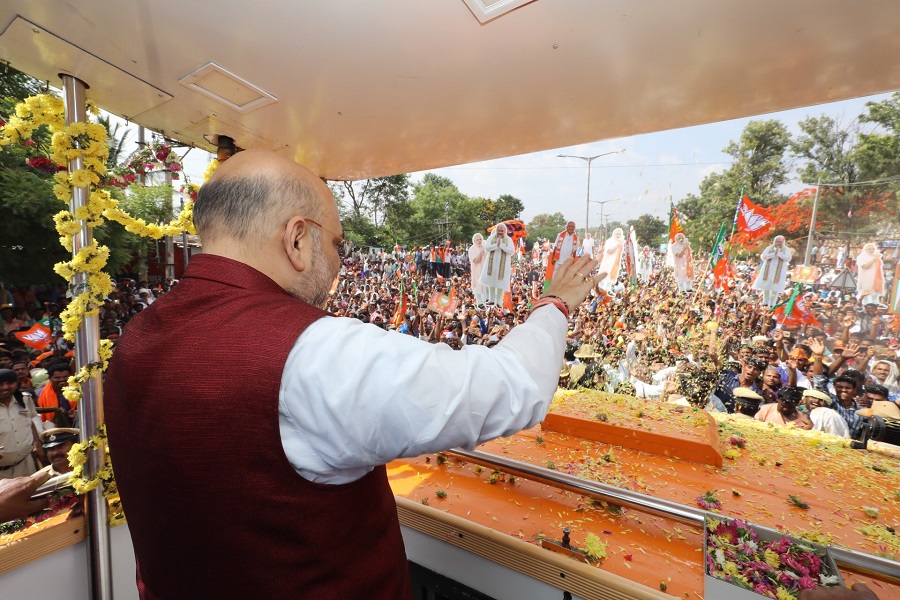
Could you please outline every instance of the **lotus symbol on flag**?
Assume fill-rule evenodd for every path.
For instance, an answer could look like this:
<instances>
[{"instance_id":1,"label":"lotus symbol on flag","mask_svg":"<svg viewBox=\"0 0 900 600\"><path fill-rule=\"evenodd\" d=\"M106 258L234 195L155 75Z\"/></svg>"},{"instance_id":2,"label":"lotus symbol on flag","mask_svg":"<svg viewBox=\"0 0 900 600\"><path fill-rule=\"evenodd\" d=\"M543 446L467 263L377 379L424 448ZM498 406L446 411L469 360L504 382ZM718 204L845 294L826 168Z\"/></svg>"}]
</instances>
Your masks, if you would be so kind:
<instances>
[{"instance_id":1,"label":"lotus symbol on flag","mask_svg":"<svg viewBox=\"0 0 900 600\"><path fill-rule=\"evenodd\" d=\"M757 231L771 223L768 219L756 213L751 209L747 207L744 202L741 206L741 212L747 227L747 232L753 232Z\"/></svg>"},{"instance_id":2,"label":"lotus symbol on flag","mask_svg":"<svg viewBox=\"0 0 900 600\"><path fill-rule=\"evenodd\" d=\"M48 340L49 339L49 335L45 330L41 329L37 329L36 331L30 332L25 333L22 337L24 342L25 340L37 343Z\"/></svg>"}]
</instances>

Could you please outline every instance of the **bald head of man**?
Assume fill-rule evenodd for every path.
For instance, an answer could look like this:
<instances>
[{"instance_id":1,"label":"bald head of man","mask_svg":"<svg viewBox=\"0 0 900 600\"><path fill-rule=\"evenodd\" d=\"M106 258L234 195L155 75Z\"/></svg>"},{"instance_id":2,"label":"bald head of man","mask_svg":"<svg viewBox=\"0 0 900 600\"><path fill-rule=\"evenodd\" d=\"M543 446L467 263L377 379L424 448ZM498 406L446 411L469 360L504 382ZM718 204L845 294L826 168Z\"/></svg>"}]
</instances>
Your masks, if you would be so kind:
<instances>
[{"instance_id":1,"label":"bald head of man","mask_svg":"<svg viewBox=\"0 0 900 600\"><path fill-rule=\"evenodd\" d=\"M223 256L246 264L267 275L288 292L314 306L324 305L329 289L340 267L340 247L343 242L342 229L334 197L327 185L313 173L289 159L268 151L248 150L234 155L221 165L200 191L194 207L194 222L206 253Z\"/></svg>"}]
</instances>

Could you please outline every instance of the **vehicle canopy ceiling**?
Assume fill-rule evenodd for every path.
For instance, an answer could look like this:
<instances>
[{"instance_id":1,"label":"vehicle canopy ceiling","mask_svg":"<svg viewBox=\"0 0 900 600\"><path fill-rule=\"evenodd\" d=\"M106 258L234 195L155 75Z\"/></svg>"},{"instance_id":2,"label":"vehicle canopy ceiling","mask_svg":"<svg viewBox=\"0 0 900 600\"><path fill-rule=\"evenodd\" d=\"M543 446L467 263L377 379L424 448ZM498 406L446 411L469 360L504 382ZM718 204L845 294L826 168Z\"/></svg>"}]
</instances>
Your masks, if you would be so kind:
<instances>
[{"instance_id":1,"label":"vehicle canopy ceiling","mask_svg":"<svg viewBox=\"0 0 900 600\"><path fill-rule=\"evenodd\" d=\"M315 1L263 0L258 2L159 0L5 0L0 6L0 60L58 87L58 73L74 74L90 87L88 94L105 110L189 144L213 150L212 135L228 135L242 148L268 148L283 152L327 179L357 179L422 170L770 112L900 89L900 11L895 0L765 0L716 2L708 0L342 0Z\"/></svg>"}]
</instances>

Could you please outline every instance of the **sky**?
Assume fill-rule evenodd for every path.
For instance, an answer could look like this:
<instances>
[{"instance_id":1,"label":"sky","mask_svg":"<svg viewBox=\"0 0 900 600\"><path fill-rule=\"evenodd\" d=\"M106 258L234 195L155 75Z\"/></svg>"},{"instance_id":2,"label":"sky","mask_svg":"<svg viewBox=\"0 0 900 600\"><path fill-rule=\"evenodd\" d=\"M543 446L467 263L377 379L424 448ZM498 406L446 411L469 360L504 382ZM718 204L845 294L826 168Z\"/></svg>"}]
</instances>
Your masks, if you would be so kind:
<instances>
[{"instance_id":1,"label":"sky","mask_svg":"<svg viewBox=\"0 0 900 600\"><path fill-rule=\"evenodd\" d=\"M744 127L752 120L775 119L782 121L793 135L799 132L797 123L809 116L816 117L826 114L847 125L864 111L866 102L890 98L890 93L857 99L693 127L615 139L430 171L450 178L464 194L495 199L505 193L521 199L525 207L522 217L526 223L538 214L560 212L580 229L584 228L587 185L587 161L556 155L592 156L619 150L624 152L601 157L592 162L591 171L589 227L592 231L600 226L601 206L596 201L611 201L602 205L603 216L622 223L648 213L667 221L670 195L677 201L690 193L699 194L699 184L708 174L728 169L732 159L721 151L732 140L738 140ZM789 194L805 187L794 175L794 180L782 187L782 191ZM425 173L415 173L412 179L421 180Z\"/></svg>"},{"instance_id":2,"label":"sky","mask_svg":"<svg viewBox=\"0 0 900 600\"><path fill-rule=\"evenodd\" d=\"M667 221L670 195L676 201L690 193L699 194L699 184L708 174L728 169L732 159L721 151L731 140L738 140L744 127L752 120L775 118L782 121L793 135L799 132L797 123L807 117L830 116L843 124L848 124L864 111L866 102L887 99L890 93L681 129L607 140L500 159L428 171L449 178L465 195L495 199L503 194L512 194L524 203L522 218L526 223L538 214L560 212L581 230L585 223L587 175L586 161L570 158L558 158L559 154L590 156L621 150L625 151L598 158L592 162L589 225L592 232L599 228L602 203L603 216L623 223L647 213ZM211 156L205 152L195 148L186 156L184 167L192 181L200 182ZM783 187L782 192L790 194L807 186L795 178ZM413 181L420 181L426 172L410 174Z\"/></svg>"}]
</instances>

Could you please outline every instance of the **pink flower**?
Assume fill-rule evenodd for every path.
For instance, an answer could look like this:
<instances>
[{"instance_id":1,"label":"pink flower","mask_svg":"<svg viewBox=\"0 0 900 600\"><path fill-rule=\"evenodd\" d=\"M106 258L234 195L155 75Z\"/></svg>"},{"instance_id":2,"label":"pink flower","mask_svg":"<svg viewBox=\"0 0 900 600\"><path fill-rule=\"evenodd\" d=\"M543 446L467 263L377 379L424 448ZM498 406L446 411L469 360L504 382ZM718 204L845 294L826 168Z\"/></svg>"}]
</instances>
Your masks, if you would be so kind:
<instances>
[{"instance_id":1,"label":"pink flower","mask_svg":"<svg viewBox=\"0 0 900 600\"><path fill-rule=\"evenodd\" d=\"M706 493L697 497L696 501L699 507L709 510L714 509L721 509L722 506L720 501L715 496L714 492L707 491Z\"/></svg>"},{"instance_id":2,"label":"pink flower","mask_svg":"<svg viewBox=\"0 0 900 600\"><path fill-rule=\"evenodd\" d=\"M803 576L798 580L797 584L801 590L806 589L811 589L817 587L817 582L809 576Z\"/></svg>"},{"instance_id":3,"label":"pink flower","mask_svg":"<svg viewBox=\"0 0 900 600\"><path fill-rule=\"evenodd\" d=\"M753 588L756 593L765 596L774 596L774 590L773 586L767 583L758 583Z\"/></svg>"},{"instance_id":4,"label":"pink flower","mask_svg":"<svg viewBox=\"0 0 900 600\"><path fill-rule=\"evenodd\" d=\"M809 569L805 567L793 557L787 554L781 556L781 563L795 570L799 574L803 576L808 576L810 573Z\"/></svg>"}]
</instances>

